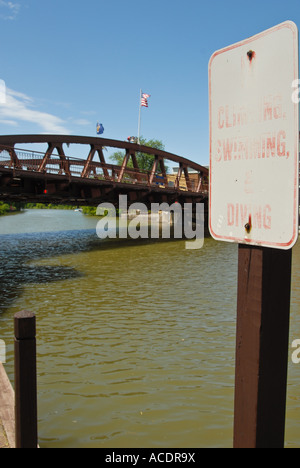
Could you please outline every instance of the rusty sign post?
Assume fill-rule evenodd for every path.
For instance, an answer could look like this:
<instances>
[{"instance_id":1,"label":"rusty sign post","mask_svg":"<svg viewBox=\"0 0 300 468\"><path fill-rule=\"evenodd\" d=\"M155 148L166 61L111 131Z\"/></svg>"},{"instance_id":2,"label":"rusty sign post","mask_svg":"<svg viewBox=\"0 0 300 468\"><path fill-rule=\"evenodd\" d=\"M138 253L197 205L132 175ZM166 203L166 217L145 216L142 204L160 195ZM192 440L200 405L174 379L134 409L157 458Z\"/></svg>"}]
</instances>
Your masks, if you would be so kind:
<instances>
[{"instance_id":1,"label":"rusty sign post","mask_svg":"<svg viewBox=\"0 0 300 468\"><path fill-rule=\"evenodd\" d=\"M295 95L293 86L298 82L298 29L293 22L288 21L250 38L214 53L209 63L210 111L210 231L215 240L239 243L236 355L235 411L234 422L234 448L284 447L291 278L292 248L298 237L299 197L299 130L298 99L292 99Z\"/></svg>"}]
</instances>

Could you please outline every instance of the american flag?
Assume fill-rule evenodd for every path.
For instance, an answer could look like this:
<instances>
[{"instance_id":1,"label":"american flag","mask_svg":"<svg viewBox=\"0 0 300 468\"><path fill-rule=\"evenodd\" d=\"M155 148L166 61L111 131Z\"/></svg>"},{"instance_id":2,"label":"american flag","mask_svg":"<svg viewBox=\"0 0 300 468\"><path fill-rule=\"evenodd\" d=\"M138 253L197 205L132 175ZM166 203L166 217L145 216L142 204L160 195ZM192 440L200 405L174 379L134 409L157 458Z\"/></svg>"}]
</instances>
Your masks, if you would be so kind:
<instances>
[{"instance_id":1,"label":"american flag","mask_svg":"<svg viewBox=\"0 0 300 468\"><path fill-rule=\"evenodd\" d=\"M141 106L146 107L148 107L148 99L150 96L149 94L143 93L142 92L141 101Z\"/></svg>"}]
</instances>

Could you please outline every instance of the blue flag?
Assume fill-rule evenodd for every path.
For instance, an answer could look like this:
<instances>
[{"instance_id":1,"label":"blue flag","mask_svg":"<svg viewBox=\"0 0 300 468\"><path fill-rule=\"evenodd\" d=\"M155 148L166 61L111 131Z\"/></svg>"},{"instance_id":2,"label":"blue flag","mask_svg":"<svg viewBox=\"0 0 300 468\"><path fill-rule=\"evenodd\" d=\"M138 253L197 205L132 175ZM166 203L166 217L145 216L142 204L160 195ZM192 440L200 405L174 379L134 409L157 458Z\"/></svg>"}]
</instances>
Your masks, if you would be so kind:
<instances>
[{"instance_id":1,"label":"blue flag","mask_svg":"<svg viewBox=\"0 0 300 468\"><path fill-rule=\"evenodd\" d=\"M102 124L103 123L97 123L97 134L100 135L104 133L104 128Z\"/></svg>"}]
</instances>

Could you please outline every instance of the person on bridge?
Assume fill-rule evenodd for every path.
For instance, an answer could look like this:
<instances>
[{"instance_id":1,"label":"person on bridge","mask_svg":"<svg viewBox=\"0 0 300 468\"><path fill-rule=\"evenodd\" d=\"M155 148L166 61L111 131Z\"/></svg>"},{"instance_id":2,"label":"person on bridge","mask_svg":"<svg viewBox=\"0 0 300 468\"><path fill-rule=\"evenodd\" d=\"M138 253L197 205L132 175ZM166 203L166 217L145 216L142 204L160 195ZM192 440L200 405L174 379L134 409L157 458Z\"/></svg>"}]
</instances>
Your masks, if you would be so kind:
<instances>
[{"instance_id":1,"label":"person on bridge","mask_svg":"<svg viewBox=\"0 0 300 468\"><path fill-rule=\"evenodd\" d=\"M131 143L137 143L137 137L130 136L126 139Z\"/></svg>"}]
</instances>

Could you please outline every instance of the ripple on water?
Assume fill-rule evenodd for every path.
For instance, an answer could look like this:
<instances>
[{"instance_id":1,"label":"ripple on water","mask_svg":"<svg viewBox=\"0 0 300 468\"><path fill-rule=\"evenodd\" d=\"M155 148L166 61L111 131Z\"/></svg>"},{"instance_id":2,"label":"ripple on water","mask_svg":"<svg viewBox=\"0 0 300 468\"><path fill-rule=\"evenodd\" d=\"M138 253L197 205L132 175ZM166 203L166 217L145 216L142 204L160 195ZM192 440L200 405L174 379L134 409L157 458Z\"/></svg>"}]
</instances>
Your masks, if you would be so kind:
<instances>
[{"instance_id":1,"label":"ripple on water","mask_svg":"<svg viewBox=\"0 0 300 468\"><path fill-rule=\"evenodd\" d=\"M232 446L237 251L236 246L207 239L201 251L186 251L183 242L162 243L104 248L95 238L94 231L86 230L43 235L8 236L5 240L1 259L6 259L2 267L2 293L8 298L0 314L1 332L8 343L9 354L8 370L12 378L11 318L14 312L24 307L37 313L38 343L39 423L40 445L46 447L210 447ZM290 365L288 404L287 445L297 444L299 413L297 367ZM297 281L293 289L291 334L300 339L300 328L298 314L299 292ZM300 253L299 246L295 255L293 278L299 277Z\"/></svg>"}]
</instances>

